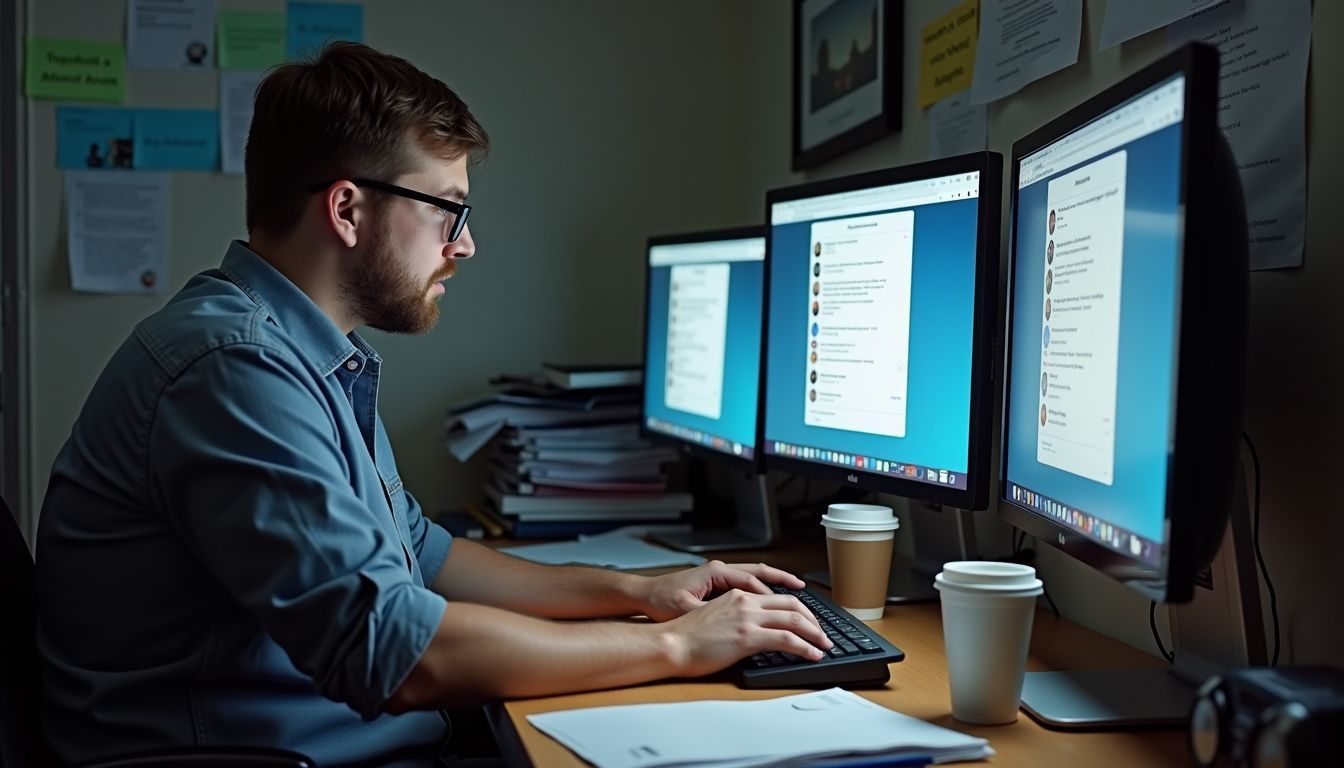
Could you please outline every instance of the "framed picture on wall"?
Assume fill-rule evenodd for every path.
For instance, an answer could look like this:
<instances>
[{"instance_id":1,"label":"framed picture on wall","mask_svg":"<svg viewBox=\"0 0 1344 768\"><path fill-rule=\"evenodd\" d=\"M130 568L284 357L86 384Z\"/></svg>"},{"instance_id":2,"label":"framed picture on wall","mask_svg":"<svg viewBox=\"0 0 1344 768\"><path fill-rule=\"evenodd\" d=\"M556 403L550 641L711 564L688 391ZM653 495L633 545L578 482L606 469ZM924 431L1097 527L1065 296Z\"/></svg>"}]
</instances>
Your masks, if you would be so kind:
<instances>
[{"instance_id":1,"label":"framed picture on wall","mask_svg":"<svg viewBox=\"0 0 1344 768\"><path fill-rule=\"evenodd\" d=\"M901 63L903 59L903 0L794 0L793 143L793 170L809 168L901 128L902 94Z\"/></svg>"}]
</instances>

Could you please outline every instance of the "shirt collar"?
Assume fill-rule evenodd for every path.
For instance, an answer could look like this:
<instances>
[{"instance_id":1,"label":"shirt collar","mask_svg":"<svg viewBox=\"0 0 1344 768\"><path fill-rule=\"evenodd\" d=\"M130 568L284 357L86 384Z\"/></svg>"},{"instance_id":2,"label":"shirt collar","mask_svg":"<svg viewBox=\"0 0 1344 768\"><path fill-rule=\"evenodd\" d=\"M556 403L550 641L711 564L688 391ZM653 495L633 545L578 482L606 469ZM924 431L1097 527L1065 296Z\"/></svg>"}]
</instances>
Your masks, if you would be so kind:
<instances>
[{"instance_id":1,"label":"shirt collar","mask_svg":"<svg viewBox=\"0 0 1344 768\"><path fill-rule=\"evenodd\" d=\"M369 359L382 361L375 350L355 332L344 336L331 320L311 299L283 274L239 240L231 243L219 269L255 302L285 331L323 376L327 376L357 352Z\"/></svg>"}]
</instances>

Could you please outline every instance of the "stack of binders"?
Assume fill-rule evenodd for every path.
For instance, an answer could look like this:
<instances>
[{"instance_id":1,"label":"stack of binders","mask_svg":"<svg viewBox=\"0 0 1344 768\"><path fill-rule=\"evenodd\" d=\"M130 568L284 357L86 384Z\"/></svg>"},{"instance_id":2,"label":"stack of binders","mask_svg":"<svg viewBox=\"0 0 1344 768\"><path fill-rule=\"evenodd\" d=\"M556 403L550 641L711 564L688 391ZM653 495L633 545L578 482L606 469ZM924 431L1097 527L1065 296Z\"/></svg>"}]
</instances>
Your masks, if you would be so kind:
<instances>
[{"instance_id":1,"label":"stack of binders","mask_svg":"<svg viewBox=\"0 0 1344 768\"><path fill-rule=\"evenodd\" d=\"M550 538L602 532L622 526L679 523L686 519L692 507L692 495L670 488L665 465L676 459L676 451L641 440L638 433L640 387L633 385L565 389L542 376L532 377L502 377L493 381L497 392L450 409L445 430L444 444L457 459L464 462L479 454L488 459L490 472L483 505L477 508L498 529L515 538Z\"/></svg>"}]
</instances>

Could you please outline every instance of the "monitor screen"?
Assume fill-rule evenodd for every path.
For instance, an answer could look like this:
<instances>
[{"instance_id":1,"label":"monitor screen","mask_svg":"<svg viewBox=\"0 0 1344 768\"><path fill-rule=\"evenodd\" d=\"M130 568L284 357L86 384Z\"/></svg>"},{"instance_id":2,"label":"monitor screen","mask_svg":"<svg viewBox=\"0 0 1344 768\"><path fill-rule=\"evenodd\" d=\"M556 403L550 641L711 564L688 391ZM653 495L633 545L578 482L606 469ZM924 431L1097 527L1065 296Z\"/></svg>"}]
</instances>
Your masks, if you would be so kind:
<instances>
[{"instance_id":1,"label":"monitor screen","mask_svg":"<svg viewBox=\"0 0 1344 768\"><path fill-rule=\"evenodd\" d=\"M1159 567L1166 541L1168 483L1175 429L1184 216L1181 178L1186 76L1177 73L1020 158L1014 202L1004 446L1006 500L1128 558Z\"/></svg>"},{"instance_id":2,"label":"monitor screen","mask_svg":"<svg viewBox=\"0 0 1344 768\"><path fill-rule=\"evenodd\" d=\"M757 459L758 397L765 245L758 229L650 239L648 251L643 426L647 434L669 438L710 455L752 463Z\"/></svg>"},{"instance_id":3,"label":"monitor screen","mask_svg":"<svg viewBox=\"0 0 1344 768\"><path fill-rule=\"evenodd\" d=\"M983 466L972 466L979 451L987 458L988 431L988 353L992 340L995 261L998 217L984 209L998 206L999 156L986 153L771 193L768 203L770 255L763 449L770 462L870 487L969 508L984 506L988 492Z\"/></svg>"}]
</instances>

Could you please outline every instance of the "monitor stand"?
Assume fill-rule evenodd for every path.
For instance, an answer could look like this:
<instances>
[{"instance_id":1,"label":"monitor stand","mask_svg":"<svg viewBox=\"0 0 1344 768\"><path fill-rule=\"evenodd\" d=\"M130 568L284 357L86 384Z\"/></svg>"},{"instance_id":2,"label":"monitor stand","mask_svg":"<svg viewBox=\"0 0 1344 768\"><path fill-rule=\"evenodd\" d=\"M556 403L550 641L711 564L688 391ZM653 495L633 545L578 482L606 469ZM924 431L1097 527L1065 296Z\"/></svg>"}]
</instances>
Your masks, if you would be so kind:
<instances>
[{"instance_id":1,"label":"monitor stand","mask_svg":"<svg viewBox=\"0 0 1344 768\"><path fill-rule=\"evenodd\" d=\"M690 531L674 532L661 532L650 534L652 540L681 551L694 552L758 549L771 546L777 541L779 528L772 487L767 474L734 471L730 472L736 519L735 528L694 528Z\"/></svg>"},{"instance_id":2,"label":"monitor stand","mask_svg":"<svg viewBox=\"0 0 1344 768\"><path fill-rule=\"evenodd\" d=\"M1233 508L1221 547L1210 568L1214 589L1197 588L1194 600L1186 605L1172 607L1171 628L1174 662L1170 667L1139 669L1110 669L1061 672L1030 672L1025 675L1020 708L1047 728L1066 730L1090 730L1152 726L1180 727L1186 725L1197 686L1220 670L1268 663L1259 590L1243 483L1238 483Z\"/></svg>"},{"instance_id":3,"label":"monitor stand","mask_svg":"<svg viewBox=\"0 0 1344 768\"><path fill-rule=\"evenodd\" d=\"M972 514L968 511L945 507L935 507L911 502L908 515L911 519L904 523L911 527L916 558L913 562L898 556L893 556L887 591L886 603L893 604L937 601L939 595L933 586L935 576L947 561L974 559L977 552ZM823 570L803 574L803 579L831 588L829 571Z\"/></svg>"}]
</instances>

